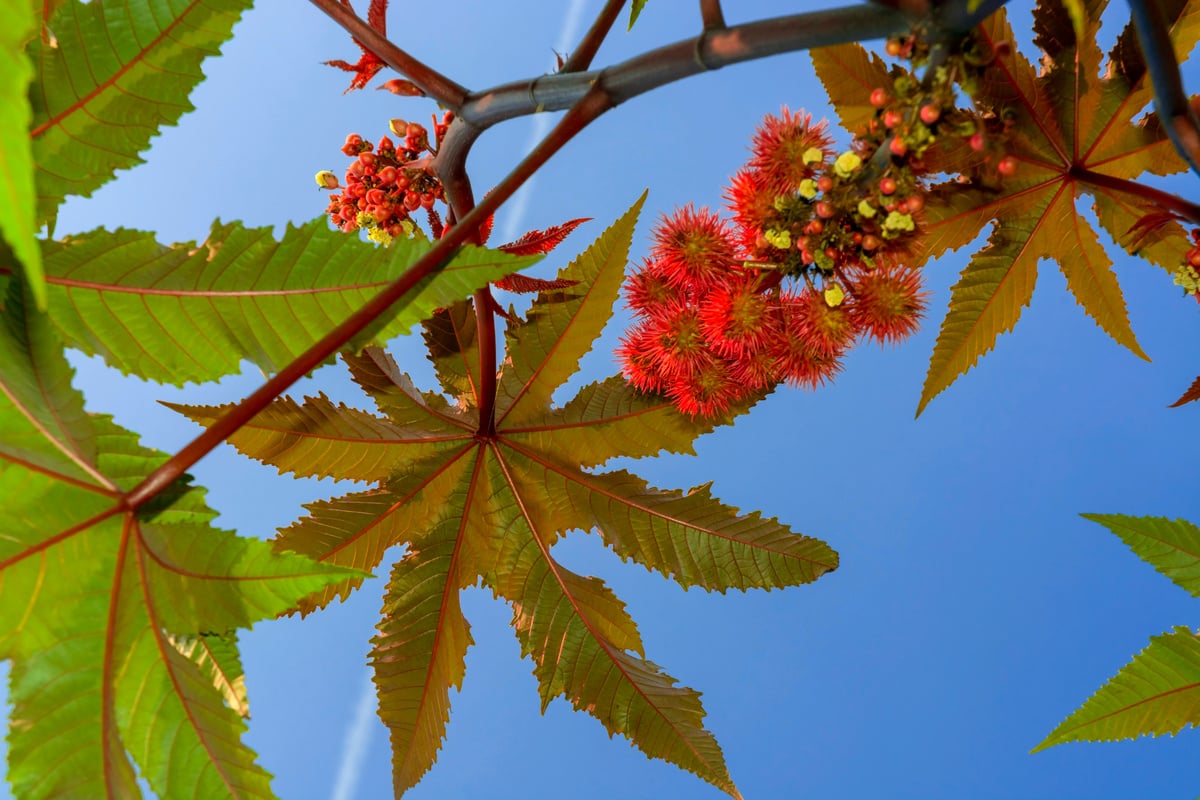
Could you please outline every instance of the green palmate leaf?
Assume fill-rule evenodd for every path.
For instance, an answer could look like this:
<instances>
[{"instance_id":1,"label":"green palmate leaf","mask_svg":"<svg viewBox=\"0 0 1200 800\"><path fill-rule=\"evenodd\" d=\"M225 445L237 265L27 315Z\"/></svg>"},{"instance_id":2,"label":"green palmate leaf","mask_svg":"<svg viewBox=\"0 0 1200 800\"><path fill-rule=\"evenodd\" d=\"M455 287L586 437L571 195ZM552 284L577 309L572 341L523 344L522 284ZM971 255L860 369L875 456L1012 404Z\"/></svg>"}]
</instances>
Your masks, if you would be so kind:
<instances>
[{"instance_id":1,"label":"green palmate leaf","mask_svg":"<svg viewBox=\"0 0 1200 800\"><path fill-rule=\"evenodd\" d=\"M249 708L243 669L238 650L236 633L218 634L207 633L193 636L172 636L171 641L178 651L199 666L221 695L225 704L243 718L249 718Z\"/></svg>"},{"instance_id":2,"label":"green palmate leaf","mask_svg":"<svg viewBox=\"0 0 1200 800\"><path fill-rule=\"evenodd\" d=\"M120 497L160 465L166 456L138 445L136 436L103 417L84 414L80 397L70 386L71 372L47 319L30 310L30 293L13 280L0 319L0 492L6 502L0 553L0 658L10 659L9 782L21 798L139 798L133 765L159 796L270 797L269 778L241 741L245 701L232 637L204 655L184 643L188 637L222 635L290 609L298 599L351 573L295 555L278 555L269 544L212 528L215 513L204 504L202 492L183 479L134 512Z\"/></svg>"},{"instance_id":3,"label":"green palmate leaf","mask_svg":"<svg viewBox=\"0 0 1200 800\"><path fill-rule=\"evenodd\" d=\"M268 228L248 229L237 223L215 224L206 242L162 246L150 234L131 230L97 231L45 244L50 316L67 343L89 354L97 354L123 372L171 384L211 380L238 371L244 358L268 372L277 371L388 284L433 245L401 239L385 250L330 229L324 217L298 227L289 226L279 241ZM436 308L446 306L493 279L529 265L539 257L517 257L480 248L465 247L441 271L429 277L372 332L381 339L407 332Z\"/></svg>"},{"instance_id":4,"label":"green palmate leaf","mask_svg":"<svg viewBox=\"0 0 1200 800\"><path fill-rule=\"evenodd\" d=\"M1190 522L1181 519L1173 520L1157 517L1137 517L1108 514L1083 514L1082 516L1103 525L1119 537L1141 558L1193 596L1200 597L1200 528Z\"/></svg>"},{"instance_id":5,"label":"green palmate leaf","mask_svg":"<svg viewBox=\"0 0 1200 800\"><path fill-rule=\"evenodd\" d=\"M29 138L29 131L32 115L28 94L29 85L33 76L33 68L24 52L26 43L37 33L37 17L33 0L6 0L0 4L0 239L6 240L23 269L38 305L45 308L45 293L40 251L35 237L37 226L35 221L34 165Z\"/></svg>"},{"instance_id":6,"label":"green palmate leaf","mask_svg":"<svg viewBox=\"0 0 1200 800\"><path fill-rule=\"evenodd\" d=\"M1096 38L1105 1L1089 0L1069 10L1056 0L1043 0L1035 10L1036 41L1044 54L1041 71L1011 47L998 48L997 60L979 80L976 102L1012 116L1011 137L1004 142L1017 164L1017 174L992 186L952 183L932 189L923 229L926 256L935 257L971 242L982 228L994 226L987 246L973 257L957 283L932 357L918 411L993 348L999 335L1012 329L1031 297L1039 259L1057 261L1078 304L1115 340L1145 359L1130 326L1123 298L1105 251L1090 223L1076 209L1083 195L1091 195L1100 224L1121 245L1173 270L1188 244L1182 227L1172 222L1132 236L1134 225L1151 211L1147 197L1132 179L1146 172L1162 175L1186 168L1154 115L1135 119L1154 96L1132 32L1123 33L1104 67ZM842 117L863 124L871 88L883 81L883 71L855 44L815 55L817 69ZM1200 2L1173 2L1162 5L1178 58L1185 58L1200 35ZM980 37L992 46L1015 41L1003 9L980 25ZM930 155L941 172L965 171L973 154L951 144ZM1087 35L1077 36L1076 27L1082 20Z\"/></svg>"},{"instance_id":7,"label":"green palmate leaf","mask_svg":"<svg viewBox=\"0 0 1200 800\"><path fill-rule=\"evenodd\" d=\"M346 359L356 382L372 396L384 417L367 417L316 398L299 405L285 399L229 439L245 454L297 473L311 456L346 466L340 476L368 479L392 470L375 488L307 506L310 514L282 532L275 545L333 564L371 570L392 545L408 549L393 571L373 656L382 718L392 731L394 781L398 792L410 787L432 764L445 732L450 687L460 685L470 635L456 593L480 580L513 605L513 622L524 653L533 659L543 705L560 696L597 717L611 733L621 733L649 755L669 760L737 797L715 740L703 726L699 698L645 658L643 643L624 606L599 579L576 574L557 562L550 549L568 530L597 530L614 552L680 582L716 590L781 587L809 582L837 566L837 555L823 542L794 533L780 523L722 505L703 487L687 492L657 490L630 473L587 471L614 457L690 451L694 440L713 426L681 415L663 398L639 395L618 377L585 387L561 408L551 405L551 395L567 380L602 328L616 299L640 202L558 276L580 282L566 291L543 292L526 318L508 327L494 432L481 433L475 318L464 302L427 325L426 338L444 389L461 400L453 406L438 394L418 392L387 356L375 350ZM301 610L319 607L354 588L349 581L311 596ZM214 409L182 408L183 412L206 425L217 415ZM400 451L383 459L380 447Z\"/></svg>"},{"instance_id":8,"label":"green palmate leaf","mask_svg":"<svg viewBox=\"0 0 1200 800\"><path fill-rule=\"evenodd\" d=\"M162 126L175 124L184 111L192 110L187 97L203 78L201 64L206 57L216 55L250 0L97 0L66 3L47 21L55 39L35 39L28 52L37 70L31 97L34 115L32 129L33 154L37 169L37 220L46 222L66 195L88 196L116 172L141 162L139 155Z\"/></svg>"},{"instance_id":9,"label":"green palmate leaf","mask_svg":"<svg viewBox=\"0 0 1200 800\"><path fill-rule=\"evenodd\" d=\"M1151 639L1151 644L1123 668L1079 709L1054 729L1048 737L1035 748L1034 752L1068 741L1110 741L1148 735L1173 734L1185 727L1200 724L1200 641L1187 627L1177 627L1174 631Z\"/></svg>"}]
</instances>

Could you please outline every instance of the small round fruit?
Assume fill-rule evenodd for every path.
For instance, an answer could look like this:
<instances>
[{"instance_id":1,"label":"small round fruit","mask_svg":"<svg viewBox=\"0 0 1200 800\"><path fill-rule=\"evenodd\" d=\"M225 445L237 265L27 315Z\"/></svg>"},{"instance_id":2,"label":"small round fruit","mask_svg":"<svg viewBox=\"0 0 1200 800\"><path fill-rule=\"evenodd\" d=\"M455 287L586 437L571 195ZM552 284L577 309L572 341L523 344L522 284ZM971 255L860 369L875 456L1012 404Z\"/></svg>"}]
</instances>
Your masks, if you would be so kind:
<instances>
[{"instance_id":1,"label":"small round fruit","mask_svg":"<svg viewBox=\"0 0 1200 800\"><path fill-rule=\"evenodd\" d=\"M1010 155L1006 155L997 163L997 169L1000 174L1005 177L1010 177L1016 173L1018 165L1016 159Z\"/></svg>"},{"instance_id":2,"label":"small round fruit","mask_svg":"<svg viewBox=\"0 0 1200 800\"><path fill-rule=\"evenodd\" d=\"M882 108L889 102L890 98L885 90L881 87L877 87L872 92L869 100L872 106L876 108Z\"/></svg>"},{"instance_id":3,"label":"small round fruit","mask_svg":"<svg viewBox=\"0 0 1200 800\"><path fill-rule=\"evenodd\" d=\"M899 137L895 137L890 140L889 146L890 152L897 157L904 157L908 151L908 146L904 139Z\"/></svg>"},{"instance_id":4,"label":"small round fruit","mask_svg":"<svg viewBox=\"0 0 1200 800\"><path fill-rule=\"evenodd\" d=\"M879 189L882 194L887 195L891 195L896 191L897 185L895 180L890 177L883 177L879 183Z\"/></svg>"},{"instance_id":5,"label":"small round fruit","mask_svg":"<svg viewBox=\"0 0 1200 800\"><path fill-rule=\"evenodd\" d=\"M974 152L982 152L985 147L986 143L984 135L980 132L976 132L968 138L969 145Z\"/></svg>"},{"instance_id":6,"label":"small round fruit","mask_svg":"<svg viewBox=\"0 0 1200 800\"><path fill-rule=\"evenodd\" d=\"M817 181L817 187L820 192L829 192L833 187L833 179L826 175L822 175Z\"/></svg>"},{"instance_id":7,"label":"small round fruit","mask_svg":"<svg viewBox=\"0 0 1200 800\"><path fill-rule=\"evenodd\" d=\"M931 103L921 107L919 114L921 120L927 125L931 125L937 122L941 115L941 111L939 107Z\"/></svg>"},{"instance_id":8,"label":"small round fruit","mask_svg":"<svg viewBox=\"0 0 1200 800\"><path fill-rule=\"evenodd\" d=\"M835 213L834 205L826 201L818 201L815 206L815 210L818 216L824 219L829 219L833 217Z\"/></svg>"}]
</instances>

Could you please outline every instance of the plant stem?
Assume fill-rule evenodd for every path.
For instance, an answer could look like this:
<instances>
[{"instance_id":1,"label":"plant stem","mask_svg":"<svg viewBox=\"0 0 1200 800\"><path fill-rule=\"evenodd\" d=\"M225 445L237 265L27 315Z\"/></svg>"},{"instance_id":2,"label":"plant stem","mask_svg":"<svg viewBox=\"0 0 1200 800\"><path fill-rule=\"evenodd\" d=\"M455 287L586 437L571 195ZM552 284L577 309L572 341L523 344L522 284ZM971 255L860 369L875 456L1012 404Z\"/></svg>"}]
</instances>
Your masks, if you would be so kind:
<instances>
[{"instance_id":1,"label":"plant stem","mask_svg":"<svg viewBox=\"0 0 1200 800\"><path fill-rule=\"evenodd\" d=\"M559 71L560 74L578 72L588 69L599 48L607 36L624 5L624 0L608 0L599 13L593 24L586 33L578 46L568 57Z\"/></svg>"},{"instance_id":2,"label":"plant stem","mask_svg":"<svg viewBox=\"0 0 1200 800\"><path fill-rule=\"evenodd\" d=\"M1200 128L1190 106L1182 81L1179 66L1174 57L1174 47L1165 23L1159 3L1142 0L1129 0L1131 17L1155 93L1155 108L1175 148L1195 173L1200 173Z\"/></svg>"},{"instance_id":3,"label":"plant stem","mask_svg":"<svg viewBox=\"0 0 1200 800\"><path fill-rule=\"evenodd\" d=\"M494 301L488 286L476 291L474 298L478 343L480 355L479 424L477 434L487 439L494 438L496 429L495 414L495 405L497 386L496 376L497 370Z\"/></svg>"},{"instance_id":4,"label":"plant stem","mask_svg":"<svg viewBox=\"0 0 1200 800\"><path fill-rule=\"evenodd\" d=\"M1115 177L1083 168L1074 167L1069 172L1071 177L1082 182L1136 196L1141 198L1156 206L1161 206L1177 213L1196 224L1200 224L1200 205L1185 200L1178 196L1162 190L1130 180Z\"/></svg>"},{"instance_id":5,"label":"plant stem","mask_svg":"<svg viewBox=\"0 0 1200 800\"><path fill-rule=\"evenodd\" d=\"M700 13L703 27L705 31L711 31L725 28L726 24L720 0L700 0Z\"/></svg>"},{"instance_id":6,"label":"plant stem","mask_svg":"<svg viewBox=\"0 0 1200 800\"><path fill-rule=\"evenodd\" d=\"M575 104L541 142L468 214L405 272L250 395L219 417L206 429L125 495L120 507L127 510L136 509L168 487L187 470L260 412L296 382L336 353L349 341L406 296L423 279L441 269L468 238L474 235L479 225L513 194L578 132L613 105L602 84L598 84Z\"/></svg>"},{"instance_id":7,"label":"plant stem","mask_svg":"<svg viewBox=\"0 0 1200 800\"><path fill-rule=\"evenodd\" d=\"M337 0L310 0L317 6L390 67L408 78L423 91L442 105L457 112L470 92L466 88L422 62L397 46L386 37L357 16L350 7Z\"/></svg>"},{"instance_id":8,"label":"plant stem","mask_svg":"<svg viewBox=\"0 0 1200 800\"><path fill-rule=\"evenodd\" d=\"M880 6L866 5L792 15L732 26L667 45L602 70L583 73L560 73L503 84L468 96L457 116L481 130L501 121L519 116L567 108L602 78L615 106L655 88L709 70L792 51L873 38L909 31L911 21L905 14Z\"/></svg>"}]
</instances>

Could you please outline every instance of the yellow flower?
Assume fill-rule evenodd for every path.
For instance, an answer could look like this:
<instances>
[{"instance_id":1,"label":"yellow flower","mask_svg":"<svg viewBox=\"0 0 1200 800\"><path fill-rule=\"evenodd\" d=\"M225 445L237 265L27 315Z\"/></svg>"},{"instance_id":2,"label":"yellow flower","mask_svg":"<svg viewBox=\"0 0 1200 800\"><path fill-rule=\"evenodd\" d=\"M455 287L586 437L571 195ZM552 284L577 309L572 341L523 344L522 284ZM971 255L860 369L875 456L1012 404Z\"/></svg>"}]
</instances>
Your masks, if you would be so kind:
<instances>
[{"instance_id":1,"label":"yellow flower","mask_svg":"<svg viewBox=\"0 0 1200 800\"><path fill-rule=\"evenodd\" d=\"M316 173L315 178L317 184L320 188L329 189L335 189L341 187L337 176L332 172L327 170L323 170Z\"/></svg>"},{"instance_id":2,"label":"yellow flower","mask_svg":"<svg viewBox=\"0 0 1200 800\"><path fill-rule=\"evenodd\" d=\"M862 159L856 154L852 152L845 152L838 156L834 164L834 169L838 176L844 179L847 178L861 167L862 163Z\"/></svg>"},{"instance_id":3,"label":"yellow flower","mask_svg":"<svg viewBox=\"0 0 1200 800\"><path fill-rule=\"evenodd\" d=\"M836 307L841 305L845 298L845 293L841 286L836 283L832 283L824 289L823 295L826 303L829 307Z\"/></svg>"}]
</instances>

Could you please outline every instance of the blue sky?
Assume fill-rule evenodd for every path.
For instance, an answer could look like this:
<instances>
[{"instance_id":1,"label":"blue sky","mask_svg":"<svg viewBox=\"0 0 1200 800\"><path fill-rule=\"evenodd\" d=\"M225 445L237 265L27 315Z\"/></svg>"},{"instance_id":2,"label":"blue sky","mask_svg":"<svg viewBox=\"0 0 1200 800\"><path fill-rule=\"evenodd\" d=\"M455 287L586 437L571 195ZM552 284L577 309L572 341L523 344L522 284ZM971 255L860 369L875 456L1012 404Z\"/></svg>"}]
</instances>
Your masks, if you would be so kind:
<instances>
[{"instance_id":1,"label":"blue sky","mask_svg":"<svg viewBox=\"0 0 1200 800\"><path fill-rule=\"evenodd\" d=\"M912 419L936 330L965 255L962 251L926 268L931 313L923 331L899 348L858 347L835 384L814 393L782 388L735 424L698 441L696 457L662 457L630 465L656 486L687 487L710 481L721 500L746 510L759 509L838 548L843 566L814 585L783 591L705 596L618 560L592 537L573 533L555 551L575 571L602 576L629 605L652 659L704 695L708 726L721 741L733 777L747 798L1190 798L1200 794L1200 735L1027 752L1148 641L1174 625L1200 625L1200 606L1079 511L1200 518L1194 456L1200 406L1165 408L1199 373L1200 313L1156 267L1114 254L1134 329L1153 363L1144 363L1108 339L1074 303L1056 266L1044 263L1031 308L983 363ZM349 131L377 141L392 116L426 120L434 104L373 91L342 94L348 78L318 62L358 56L348 37L308 4L275 1L249 12L191 100L198 109L157 139L144 164L60 215L60 235L104 225L157 230L163 242L203 238L214 217L276 227L317 217L326 201L313 185L314 171L345 168L338 148ZM782 104L831 115L803 52L704 75L641 97L605 115L549 164L522 203L498 219L498 236L582 216L595 217L539 268L548 275L650 187L634 250L643 254L651 220L685 202L720 206L722 185L742 161L756 121ZM530 662L520 660L508 608L475 589L463 601L475 639L439 762L409 798L719 798L720 792L662 762L652 762L559 699L542 718ZM249 737L282 798L383 798L390 793L388 734L364 709L365 660L384 585L375 579L348 601L311 617L262 623L242 639L253 718ZM600 0L573 0L559 4L464 2L426 8L398 2L389 22L395 40L473 89L548 70L576 18L588 23ZM264 538L302 514L301 503L350 491L351 484L291 480L222 448L192 470L229 528ZM255 372L183 391L120 378L96 362L78 358L79 380L94 410L110 412L157 448L176 449L197 429L154 401L225 402L241 398L262 380ZM615 32L597 62L610 63L694 33L694 3L650 2L633 33ZM506 124L482 137L469 164L478 194L501 178L523 152L543 117ZM586 362L577 382L610 375L623 311ZM369 408L335 368L326 368L298 393L321 391ZM431 372L415 337L396 342L396 359L428 388ZM727 4L731 23L795 10L798 4L762 1ZM1189 174L1167 184L1196 200L1200 183ZM1031 21L1022 5L1010 13L1026 46ZM1187 66L1188 87L1200 88L1200 70Z\"/></svg>"}]
</instances>

